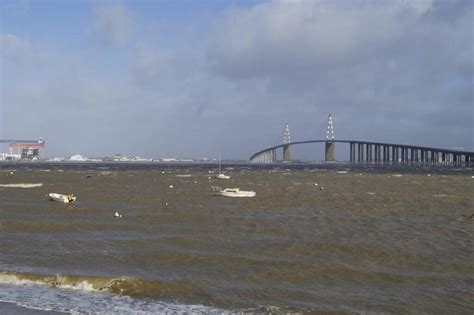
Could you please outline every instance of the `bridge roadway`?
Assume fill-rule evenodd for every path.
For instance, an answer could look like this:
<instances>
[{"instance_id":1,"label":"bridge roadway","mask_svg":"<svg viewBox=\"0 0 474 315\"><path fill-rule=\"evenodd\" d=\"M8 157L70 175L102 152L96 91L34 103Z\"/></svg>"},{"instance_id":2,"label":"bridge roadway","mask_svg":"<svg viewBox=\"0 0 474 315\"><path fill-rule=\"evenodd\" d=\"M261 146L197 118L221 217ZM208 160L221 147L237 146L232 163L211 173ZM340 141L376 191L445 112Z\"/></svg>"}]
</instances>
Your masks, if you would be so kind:
<instances>
[{"instance_id":1,"label":"bridge roadway","mask_svg":"<svg viewBox=\"0 0 474 315\"><path fill-rule=\"evenodd\" d=\"M356 162L396 163L411 163L433 165L471 166L474 162L474 152L469 151L448 149L402 144L395 144L378 142L351 140L308 140L288 143L266 148L257 152L250 157L249 161L256 163L271 163L276 161L276 149L283 148L283 161L291 161L290 146L303 144L316 143L325 143L325 161L335 161L335 144L340 143L349 144L349 162Z\"/></svg>"}]
</instances>

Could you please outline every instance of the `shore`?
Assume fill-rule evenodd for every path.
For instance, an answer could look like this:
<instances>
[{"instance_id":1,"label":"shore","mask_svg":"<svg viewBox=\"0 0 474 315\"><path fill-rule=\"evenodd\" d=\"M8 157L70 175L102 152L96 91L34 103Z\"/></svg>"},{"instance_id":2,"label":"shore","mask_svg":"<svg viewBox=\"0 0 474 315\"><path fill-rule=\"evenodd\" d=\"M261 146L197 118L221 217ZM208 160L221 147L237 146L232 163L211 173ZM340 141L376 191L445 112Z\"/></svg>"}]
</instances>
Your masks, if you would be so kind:
<instances>
[{"instance_id":1,"label":"shore","mask_svg":"<svg viewBox=\"0 0 474 315\"><path fill-rule=\"evenodd\" d=\"M63 315L68 313L59 312L57 311L47 310L33 309L17 305L17 304L9 302L0 302L0 314L5 315Z\"/></svg>"}]
</instances>

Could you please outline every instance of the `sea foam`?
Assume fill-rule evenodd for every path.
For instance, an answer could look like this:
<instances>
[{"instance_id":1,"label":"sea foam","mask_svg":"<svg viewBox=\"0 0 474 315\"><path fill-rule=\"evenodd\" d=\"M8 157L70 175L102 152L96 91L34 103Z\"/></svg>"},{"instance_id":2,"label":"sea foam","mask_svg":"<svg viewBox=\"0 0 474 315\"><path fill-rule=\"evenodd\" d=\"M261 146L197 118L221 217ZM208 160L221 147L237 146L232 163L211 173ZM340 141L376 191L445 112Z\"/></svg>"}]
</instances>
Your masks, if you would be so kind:
<instances>
[{"instance_id":1,"label":"sea foam","mask_svg":"<svg viewBox=\"0 0 474 315\"><path fill-rule=\"evenodd\" d=\"M14 184L0 184L0 187L11 188L34 188L43 186L43 183L16 183Z\"/></svg>"}]
</instances>

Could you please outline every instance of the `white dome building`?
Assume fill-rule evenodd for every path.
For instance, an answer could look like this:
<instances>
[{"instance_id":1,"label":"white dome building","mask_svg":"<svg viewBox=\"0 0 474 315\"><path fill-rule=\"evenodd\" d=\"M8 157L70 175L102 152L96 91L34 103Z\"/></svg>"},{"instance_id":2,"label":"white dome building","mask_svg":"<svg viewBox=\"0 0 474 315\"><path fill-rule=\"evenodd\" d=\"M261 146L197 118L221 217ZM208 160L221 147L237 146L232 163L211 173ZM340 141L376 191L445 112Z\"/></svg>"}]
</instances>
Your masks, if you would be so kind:
<instances>
[{"instance_id":1,"label":"white dome building","mask_svg":"<svg viewBox=\"0 0 474 315\"><path fill-rule=\"evenodd\" d=\"M70 157L69 160L72 161L87 161L87 158L80 155L74 155Z\"/></svg>"}]
</instances>

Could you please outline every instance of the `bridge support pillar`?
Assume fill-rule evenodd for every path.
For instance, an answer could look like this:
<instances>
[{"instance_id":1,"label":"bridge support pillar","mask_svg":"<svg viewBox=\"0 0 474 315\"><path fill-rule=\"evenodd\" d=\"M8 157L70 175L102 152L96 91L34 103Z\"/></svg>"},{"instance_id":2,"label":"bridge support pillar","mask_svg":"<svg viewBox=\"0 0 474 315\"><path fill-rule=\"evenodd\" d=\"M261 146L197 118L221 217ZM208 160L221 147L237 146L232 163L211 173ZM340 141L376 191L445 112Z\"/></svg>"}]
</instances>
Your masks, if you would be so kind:
<instances>
[{"instance_id":1,"label":"bridge support pillar","mask_svg":"<svg viewBox=\"0 0 474 315\"><path fill-rule=\"evenodd\" d=\"M325 144L325 161L327 162L332 161L330 162L335 161L335 144L334 142L326 141Z\"/></svg>"},{"instance_id":2,"label":"bridge support pillar","mask_svg":"<svg viewBox=\"0 0 474 315\"><path fill-rule=\"evenodd\" d=\"M355 162L355 143L351 142L350 143L350 162Z\"/></svg>"},{"instance_id":3,"label":"bridge support pillar","mask_svg":"<svg viewBox=\"0 0 474 315\"><path fill-rule=\"evenodd\" d=\"M359 143L358 144L358 162L363 162L363 144Z\"/></svg>"},{"instance_id":4,"label":"bridge support pillar","mask_svg":"<svg viewBox=\"0 0 474 315\"><path fill-rule=\"evenodd\" d=\"M353 143L353 147L354 161L357 161L357 156L358 152L357 151L357 147L356 143Z\"/></svg>"},{"instance_id":5,"label":"bridge support pillar","mask_svg":"<svg viewBox=\"0 0 474 315\"><path fill-rule=\"evenodd\" d=\"M286 161L291 161L291 155L290 146L291 145L287 144L283 146L283 160Z\"/></svg>"},{"instance_id":6,"label":"bridge support pillar","mask_svg":"<svg viewBox=\"0 0 474 315\"><path fill-rule=\"evenodd\" d=\"M365 144L365 148L366 154L365 153L366 159L365 158L366 162L369 162L370 160L370 146L369 144Z\"/></svg>"}]
</instances>

